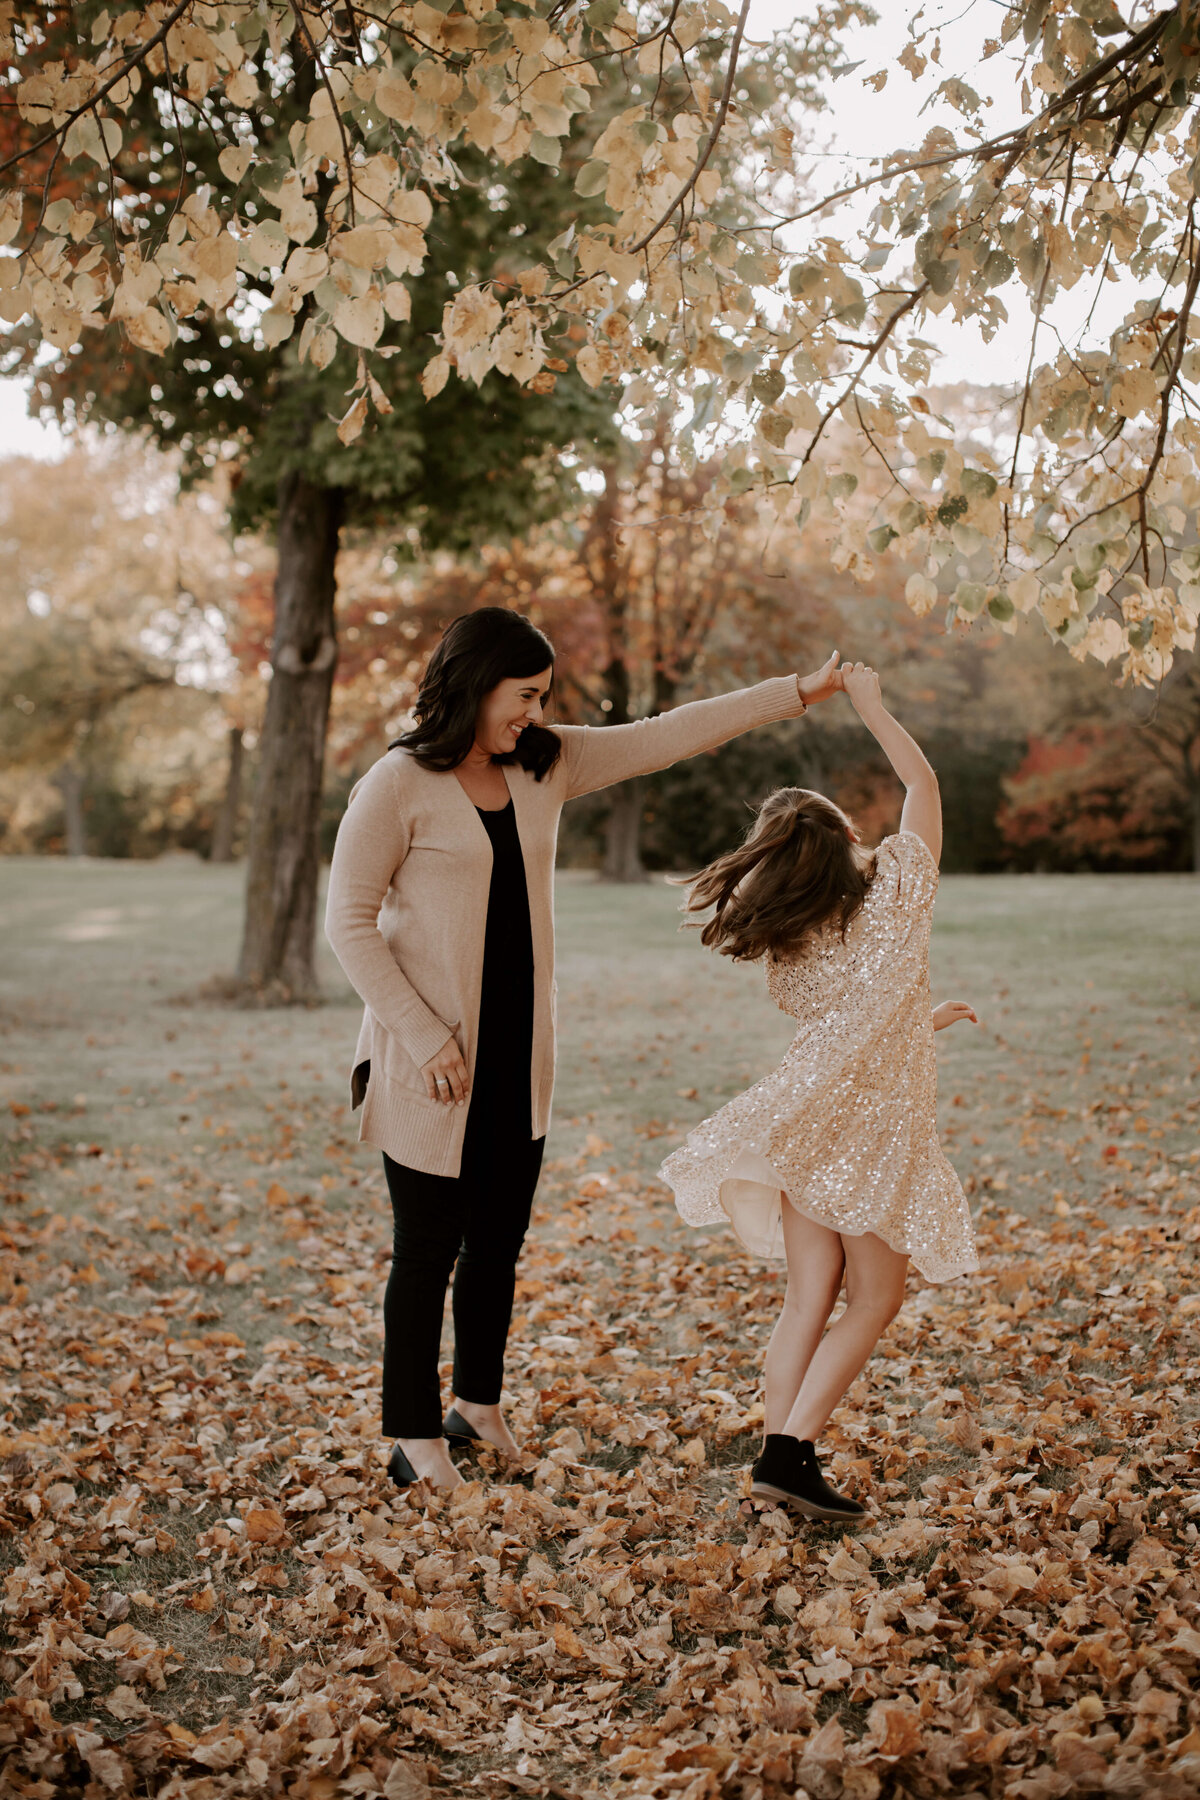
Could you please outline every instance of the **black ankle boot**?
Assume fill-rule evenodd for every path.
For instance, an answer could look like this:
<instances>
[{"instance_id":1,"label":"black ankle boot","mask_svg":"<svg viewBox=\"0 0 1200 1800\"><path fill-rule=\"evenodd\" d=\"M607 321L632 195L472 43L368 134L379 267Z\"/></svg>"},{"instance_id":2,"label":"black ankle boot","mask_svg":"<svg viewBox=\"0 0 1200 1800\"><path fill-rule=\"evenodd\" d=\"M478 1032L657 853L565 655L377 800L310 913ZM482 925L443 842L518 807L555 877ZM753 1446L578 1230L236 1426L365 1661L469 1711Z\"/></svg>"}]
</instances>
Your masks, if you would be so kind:
<instances>
[{"instance_id":1,"label":"black ankle boot","mask_svg":"<svg viewBox=\"0 0 1200 1800\"><path fill-rule=\"evenodd\" d=\"M766 1437L763 1452L752 1467L751 1497L784 1505L807 1518L828 1521L855 1521L865 1516L865 1507L838 1493L824 1481L812 1441L798 1440L786 1434L771 1434Z\"/></svg>"}]
</instances>

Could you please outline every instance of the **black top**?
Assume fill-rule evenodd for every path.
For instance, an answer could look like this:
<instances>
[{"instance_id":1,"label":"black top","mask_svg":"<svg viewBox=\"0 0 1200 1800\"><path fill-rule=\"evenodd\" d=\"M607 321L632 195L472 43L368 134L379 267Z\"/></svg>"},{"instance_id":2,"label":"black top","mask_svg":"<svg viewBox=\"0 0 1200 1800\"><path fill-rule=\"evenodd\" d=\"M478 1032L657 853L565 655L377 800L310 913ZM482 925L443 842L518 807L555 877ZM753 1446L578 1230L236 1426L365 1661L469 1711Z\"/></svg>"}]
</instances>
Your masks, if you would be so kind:
<instances>
[{"instance_id":1,"label":"black top","mask_svg":"<svg viewBox=\"0 0 1200 1800\"><path fill-rule=\"evenodd\" d=\"M534 962L526 874L512 800L501 810L476 809L491 841L493 860L486 921L477 1050L472 1105L529 1109L532 1052Z\"/></svg>"}]
</instances>

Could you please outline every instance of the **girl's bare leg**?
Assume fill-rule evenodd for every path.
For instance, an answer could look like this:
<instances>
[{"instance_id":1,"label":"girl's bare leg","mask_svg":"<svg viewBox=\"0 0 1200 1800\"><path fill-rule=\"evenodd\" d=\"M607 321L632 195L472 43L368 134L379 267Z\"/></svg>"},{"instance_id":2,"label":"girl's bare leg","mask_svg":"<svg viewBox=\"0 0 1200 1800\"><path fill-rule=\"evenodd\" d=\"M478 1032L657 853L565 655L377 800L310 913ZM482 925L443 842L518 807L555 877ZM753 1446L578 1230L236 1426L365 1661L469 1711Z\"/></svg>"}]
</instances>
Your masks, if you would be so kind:
<instances>
[{"instance_id":1,"label":"girl's bare leg","mask_svg":"<svg viewBox=\"0 0 1200 1800\"><path fill-rule=\"evenodd\" d=\"M847 1304L845 1310L814 1351L787 1419L779 1429L799 1440L816 1442L833 1411L869 1358L883 1330L897 1314L903 1302L908 1260L873 1234L839 1238L845 1259ZM792 1252L785 1236L791 1282Z\"/></svg>"},{"instance_id":2,"label":"girl's bare leg","mask_svg":"<svg viewBox=\"0 0 1200 1800\"><path fill-rule=\"evenodd\" d=\"M782 1433L841 1289L845 1263L840 1235L799 1213L784 1196L783 1201L783 1225L788 1277L783 1309L769 1343L765 1361L765 1435Z\"/></svg>"}]
</instances>

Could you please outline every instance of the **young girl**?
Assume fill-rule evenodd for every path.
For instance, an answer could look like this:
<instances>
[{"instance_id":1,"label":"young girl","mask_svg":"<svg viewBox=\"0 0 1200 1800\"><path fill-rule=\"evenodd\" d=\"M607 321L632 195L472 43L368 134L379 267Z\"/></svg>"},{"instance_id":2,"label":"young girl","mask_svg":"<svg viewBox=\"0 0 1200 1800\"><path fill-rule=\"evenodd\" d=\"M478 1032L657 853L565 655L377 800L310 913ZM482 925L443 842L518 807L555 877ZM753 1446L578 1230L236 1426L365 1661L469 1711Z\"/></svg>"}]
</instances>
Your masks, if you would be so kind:
<instances>
[{"instance_id":1,"label":"young girl","mask_svg":"<svg viewBox=\"0 0 1200 1800\"><path fill-rule=\"evenodd\" d=\"M815 1441L903 1301L909 1257L928 1281L941 1282L978 1267L969 1207L936 1137L933 1032L976 1013L959 1001L929 1008L928 945L943 832L937 776L915 742L882 705L878 674L861 663L841 668L842 687L907 790L899 831L867 853L849 819L827 798L802 788L781 788L766 799L743 846L712 863L692 882L685 911L715 910L702 929L702 942L738 960L764 959L769 994L799 1025L781 1066L696 1128L661 1168L684 1220L699 1227L727 1219L749 1250L787 1260L785 1304L766 1353L765 1448L753 1468L751 1493L816 1519L853 1520L865 1509L824 1482L816 1455ZM844 1283L847 1305L835 1324L825 1329Z\"/></svg>"}]
</instances>

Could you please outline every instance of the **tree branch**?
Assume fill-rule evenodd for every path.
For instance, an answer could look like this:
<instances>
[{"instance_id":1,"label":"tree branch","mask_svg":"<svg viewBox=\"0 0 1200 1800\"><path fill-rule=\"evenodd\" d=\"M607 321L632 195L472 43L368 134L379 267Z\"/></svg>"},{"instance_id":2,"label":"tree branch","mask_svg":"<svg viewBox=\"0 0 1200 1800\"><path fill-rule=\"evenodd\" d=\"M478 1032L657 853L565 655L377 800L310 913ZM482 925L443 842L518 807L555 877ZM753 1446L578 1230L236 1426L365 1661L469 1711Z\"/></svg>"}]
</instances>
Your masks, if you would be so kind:
<instances>
[{"instance_id":1,"label":"tree branch","mask_svg":"<svg viewBox=\"0 0 1200 1800\"><path fill-rule=\"evenodd\" d=\"M142 63L149 52L165 39L173 25L192 4L194 0L177 0L177 4L155 34L107 81L84 103L66 116L58 126L28 147L15 153L0 164L0 175L50 142L60 139L73 123L94 107L134 69Z\"/></svg>"},{"instance_id":2,"label":"tree branch","mask_svg":"<svg viewBox=\"0 0 1200 1800\"><path fill-rule=\"evenodd\" d=\"M688 197L707 165L721 132L730 105L742 38L750 6L750 0L743 0L731 46L728 70L717 115L707 140L687 181L656 223L626 253L635 254L644 250Z\"/></svg>"}]
</instances>

